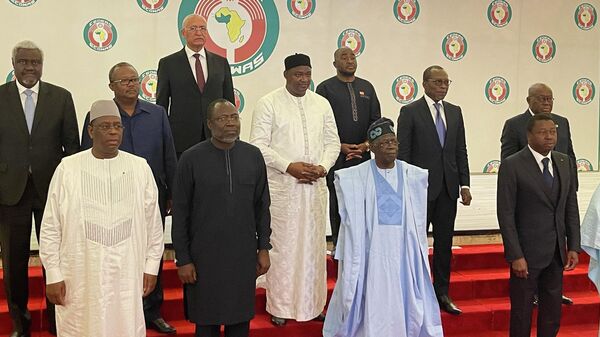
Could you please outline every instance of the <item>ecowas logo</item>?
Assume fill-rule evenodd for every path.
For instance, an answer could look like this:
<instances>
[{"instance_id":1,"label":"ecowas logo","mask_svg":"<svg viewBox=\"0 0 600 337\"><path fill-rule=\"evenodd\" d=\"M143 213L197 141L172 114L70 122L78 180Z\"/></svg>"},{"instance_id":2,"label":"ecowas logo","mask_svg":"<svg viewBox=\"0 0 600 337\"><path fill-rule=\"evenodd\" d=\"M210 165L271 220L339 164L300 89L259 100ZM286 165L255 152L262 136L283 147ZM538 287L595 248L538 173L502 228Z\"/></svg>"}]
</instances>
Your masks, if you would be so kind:
<instances>
[{"instance_id":1,"label":"ecowas logo","mask_svg":"<svg viewBox=\"0 0 600 337\"><path fill-rule=\"evenodd\" d=\"M360 56L363 52L365 48L365 40L362 33L357 30L352 28L348 28L340 33L337 44L338 48L344 47L348 47L352 50L356 57Z\"/></svg>"},{"instance_id":2,"label":"ecowas logo","mask_svg":"<svg viewBox=\"0 0 600 337\"><path fill-rule=\"evenodd\" d=\"M510 5L507 1L501 0L495 0L497 1L492 1L488 7L487 12L488 21L495 27L500 28L505 27L510 21L512 17L512 10Z\"/></svg>"},{"instance_id":3,"label":"ecowas logo","mask_svg":"<svg viewBox=\"0 0 600 337\"><path fill-rule=\"evenodd\" d=\"M111 22L102 18L97 18L88 22L84 28L83 35L86 44L92 49L99 52L111 49L117 41L117 30Z\"/></svg>"},{"instance_id":4,"label":"ecowas logo","mask_svg":"<svg viewBox=\"0 0 600 337\"><path fill-rule=\"evenodd\" d=\"M167 7L168 0L137 0L138 6L145 11L149 13L156 13L160 12L165 9L166 5Z\"/></svg>"},{"instance_id":5,"label":"ecowas logo","mask_svg":"<svg viewBox=\"0 0 600 337\"><path fill-rule=\"evenodd\" d=\"M498 172L500 165L500 161L498 160L491 160L485 165L483 169L483 173L498 173Z\"/></svg>"},{"instance_id":6,"label":"ecowas logo","mask_svg":"<svg viewBox=\"0 0 600 337\"><path fill-rule=\"evenodd\" d=\"M8 0L14 5L20 7L27 7L31 6L37 2L37 0Z\"/></svg>"},{"instance_id":7,"label":"ecowas logo","mask_svg":"<svg viewBox=\"0 0 600 337\"><path fill-rule=\"evenodd\" d=\"M11 70L7 75L6 79L6 83L10 82L16 79L15 75L14 74L14 70Z\"/></svg>"},{"instance_id":8,"label":"ecowas logo","mask_svg":"<svg viewBox=\"0 0 600 337\"><path fill-rule=\"evenodd\" d=\"M536 60L542 63L546 63L551 61L554 57L556 53L556 45L553 39L546 35L542 35L534 40L532 47L532 53Z\"/></svg>"},{"instance_id":9,"label":"ecowas logo","mask_svg":"<svg viewBox=\"0 0 600 337\"><path fill-rule=\"evenodd\" d=\"M142 73L139 77L140 85L139 93L139 97L149 102L154 103L156 102L156 96L158 79L156 70L147 70Z\"/></svg>"},{"instance_id":10,"label":"ecowas logo","mask_svg":"<svg viewBox=\"0 0 600 337\"><path fill-rule=\"evenodd\" d=\"M453 61L457 61L463 58L467 51L467 41L465 37L461 34L456 32L451 32L445 36L442 42L442 50L444 55L448 60Z\"/></svg>"},{"instance_id":11,"label":"ecowas logo","mask_svg":"<svg viewBox=\"0 0 600 337\"><path fill-rule=\"evenodd\" d=\"M245 101L244 97L241 91L240 91L236 88L234 88L234 94L235 106L238 112L241 113L242 113L243 109L244 109Z\"/></svg>"},{"instance_id":12,"label":"ecowas logo","mask_svg":"<svg viewBox=\"0 0 600 337\"><path fill-rule=\"evenodd\" d=\"M590 103L593 99L595 95L595 88L594 84L590 79L586 78L580 78L574 83L572 92L574 100L578 103L582 105L586 105Z\"/></svg>"},{"instance_id":13,"label":"ecowas logo","mask_svg":"<svg viewBox=\"0 0 600 337\"><path fill-rule=\"evenodd\" d=\"M400 75L393 81L392 86L392 94L396 101L402 104L408 104L414 100L418 92L418 86L414 78L408 75Z\"/></svg>"},{"instance_id":14,"label":"ecowas logo","mask_svg":"<svg viewBox=\"0 0 600 337\"><path fill-rule=\"evenodd\" d=\"M311 16L314 12L316 8L316 0L287 0L287 7L290 14L294 17L298 19L305 19Z\"/></svg>"},{"instance_id":15,"label":"ecowas logo","mask_svg":"<svg viewBox=\"0 0 600 337\"><path fill-rule=\"evenodd\" d=\"M577 167L577 171L582 172L593 171L593 167L590 161L586 159L582 158L583 159L577 159L576 165Z\"/></svg>"},{"instance_id":16,"label":"ecowas logo","mask_svg":"<svg viewBox=\"0 0 600 337\"><path fill-rule=\"evenodd\" d=\"M207 20L208 32L205 47L209 50L227 58L229 62L232 75L236 76L248 74L264 64L273 52L279 35L279 19L277 9L272 0L183 0L180 6L178 17L178 26L181 31L183 20L186 16L192 13L198 14Z\"/></svg>"},{"instance_id":17,"label":"ecowas logo","mask_svg":"<svg viewBox=\"0 0 600 337\"><path fill-rule=\"evenodd\" d=\"M412 23L417 20L420 12L420 8L418 0L395 0L393 8L394 15L398 21L404 24L408 24Z\"/></svg>"},{"instance_id":18,"label":"ecowas logo","mask_svg":"<svg viewBox=\"0 0 600 337\"><path fill-rule=\"evenodd\" d=\"M574 16L575 21L578 27L583 30L590 30L596 25L597 21L597 13L593 5L587 3L583 3L576 8Z\"/></svg>"},{"instance_id":19,"label":"ecowas logo","mask_svg":"<svg viewBox=\"0 0 600 337\"><path fill-rule=\"evenodd\" d=\"M503 77L497 76L490 79L487 83L485 87L485 91L486 97L490 103L495 104L500 104L504 103L507 99L509 95L510 90L508 82Z\"/></svg>"}]
</instances>

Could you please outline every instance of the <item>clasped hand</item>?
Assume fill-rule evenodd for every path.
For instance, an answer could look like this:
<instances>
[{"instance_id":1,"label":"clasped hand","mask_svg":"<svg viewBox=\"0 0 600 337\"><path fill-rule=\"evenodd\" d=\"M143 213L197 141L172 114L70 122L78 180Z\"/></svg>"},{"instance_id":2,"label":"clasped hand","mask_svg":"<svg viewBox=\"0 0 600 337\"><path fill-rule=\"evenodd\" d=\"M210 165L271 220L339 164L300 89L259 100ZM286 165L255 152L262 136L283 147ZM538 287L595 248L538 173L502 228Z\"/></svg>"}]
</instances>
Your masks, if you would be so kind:
<instances>
[{"instance_id":1,"label":"clasped hand","mask_svg":"<svg viewBox=\"0 0 600 337\"><path fill-rule=\"evenodd\" d=\"M289 165L286 172L298 179L299 183L311 184L320 178L325 177L326 171L323 167L319 165L315 165L303 162L294 162Z\"/></svg>"}]
</instances>

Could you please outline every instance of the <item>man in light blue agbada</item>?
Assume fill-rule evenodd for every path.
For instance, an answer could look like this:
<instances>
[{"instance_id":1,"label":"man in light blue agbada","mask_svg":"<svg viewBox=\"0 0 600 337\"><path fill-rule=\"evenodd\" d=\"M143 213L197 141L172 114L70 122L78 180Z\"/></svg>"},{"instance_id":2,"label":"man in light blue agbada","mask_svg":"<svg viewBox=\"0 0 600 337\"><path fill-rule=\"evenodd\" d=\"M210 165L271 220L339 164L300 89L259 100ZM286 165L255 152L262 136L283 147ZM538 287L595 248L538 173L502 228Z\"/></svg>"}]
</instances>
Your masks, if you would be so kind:
<instances>
[{"instance_id":1,"label":"man in light blue agbada","mask_svg":"<svg viewBox=\"0 0 600 337\"><path fill-rule=\"evenodd\" d=\"M427 190L428 174L426 170L396 159L398 148L392 120L381 118L370 126L367 134L375 158L359 165L336 172L335 183L341 219L341 225L335 259L339 261L338 278L327 313L323 333L324 337L442 337L443 333L438 302L431 282L426 232Z\"/></svg>"},{"instance_id":2,"label":"man in light blue agbada","mask_svg":"<svg viewBox=\"0 0 600 337\"><path fill-rule=\"evenodd\" d=\"M598 186L591 199L584 218L581 225L581 247L590 257L588 276L595 285L600 294L600 186ZM598 337L600 337L600 329Z\"/></svg>"}]
</instances>

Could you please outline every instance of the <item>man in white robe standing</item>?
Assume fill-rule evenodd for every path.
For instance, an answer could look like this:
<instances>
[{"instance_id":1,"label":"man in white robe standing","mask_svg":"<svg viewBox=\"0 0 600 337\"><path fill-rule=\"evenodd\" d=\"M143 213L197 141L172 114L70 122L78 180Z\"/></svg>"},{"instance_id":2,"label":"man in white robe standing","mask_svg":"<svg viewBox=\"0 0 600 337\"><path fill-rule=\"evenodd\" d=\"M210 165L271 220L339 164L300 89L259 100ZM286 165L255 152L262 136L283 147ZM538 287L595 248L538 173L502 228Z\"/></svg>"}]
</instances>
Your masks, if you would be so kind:
<instances>
[{"instance_id":1,"label":"man in white robe standing","mask_svg":"<svg viewBox=\"0 0 600 337\"><path fill-rule=\"evenodd\" d=\"M368 139L375 158L353 167L336 171L335 184L341 219L341 225L335 259L339 260L338 279L328 309L323 332L324 337L443 337L443 332L439 307L430 277L426 231L426 219L428 174L426 170L396 159L398 148L398 142L394 133L392 120L381 118L368 128Z\"/></svg>"},{"instance_id":2,"label":"man in white robe standing","mask_svg":"<svg viewBox=\"0 0 600 337\"><path fill-rule=\"evenodd\" d=\"M266 275L267 302L266 309L272 316L272 323L277 326L283 326L287 319L306 321L313 319L324 319L322 312L325 306L327 293L326 274L326 247L325 232L328 221L328 191L324 177L337 159L340 149L340 142L334 117L330 104L326 99L309 90L312 70L309 57L303 54L295 54L286 58L284 76L287 84L259 99L254 111L250 141L260 149L265 159L271 199L271 242L273 247L270 252L271 266Z\"/></svg>"},{"instance_id":3,"label":"man in white robe standing","mask_svg":"<svg viewBox=\"0 0 600 337\"><path fill-rule=\"evenodd\" d=\"M600 294L600 184L596 189L591 199L584 218L581 225L581 247L590 257L588 276L595 285ZM600 328L598 336L600 337Z\"/></svg>"},{"instance_id":4,"label":"man in white robe standing","mask_svg":"<svg viewBox=\"0 0 600 337\"><path fill-rule=\"evenodd\" d=\"M46 270L46 292L50 301L56 305L57 332L59 337L141 337L146 335L142 299L153 290L164 247L163 236L156 184L150 168L144 159L119 150L123 131L119 112L114 100L96 101L91 107L88 131L93 143L92 148L64 159L57 168L51 182L41 228L40 257Z\"/></svg>"}]
</instances>

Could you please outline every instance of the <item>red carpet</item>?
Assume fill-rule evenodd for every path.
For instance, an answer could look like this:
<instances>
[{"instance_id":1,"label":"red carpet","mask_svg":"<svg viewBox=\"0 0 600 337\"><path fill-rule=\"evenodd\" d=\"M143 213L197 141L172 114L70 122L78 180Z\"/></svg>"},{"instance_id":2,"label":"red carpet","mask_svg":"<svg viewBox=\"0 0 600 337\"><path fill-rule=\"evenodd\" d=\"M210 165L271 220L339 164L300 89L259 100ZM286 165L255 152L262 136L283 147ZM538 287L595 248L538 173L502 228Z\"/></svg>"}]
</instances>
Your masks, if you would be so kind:
<instances>
[{"instance_id":1,"label":"red carpet","mask_svg":"<svg viewBox=\"0 0 600 337\"><path fill-rule=\"evenodd\" d=\"M498 245L476 245L454 250L451 296L463 311L462 315L458 317L442 314L445 336L452 337L502 337L507 336L509 317L508 286L508 270L502 254L502 247ZM581 254L579 266L573 271L565 273L564 284L565 294L573 298L575 302L573 306L563 306L563 315L559 337L597 337L600 314L600 298L592 283L587 278L588 255ZM265 293L263 289L256 289L256 305L257 315L251 325L251 337L321 337L322 322L289 323L283 328L273 328L265 311ZM162 310L165 319L177 327L178 336L193 337L194 326L183 320L182 293L173 262L168 260L165 264L164 278L165 300ZM30 300L29 307L32 312L35 333L32 336L51 336L40 329L43 322L39 318L45 306L42 297L41 269L33 266L30 270ZM0 272L0 336L6 336L12 331L3 288L2 271ZM333 261L328 260L329 287L329 295L334 288L336 271ZM152 331L148 331L148 336L163 336Z\"/></svg>"}]
</instances>

